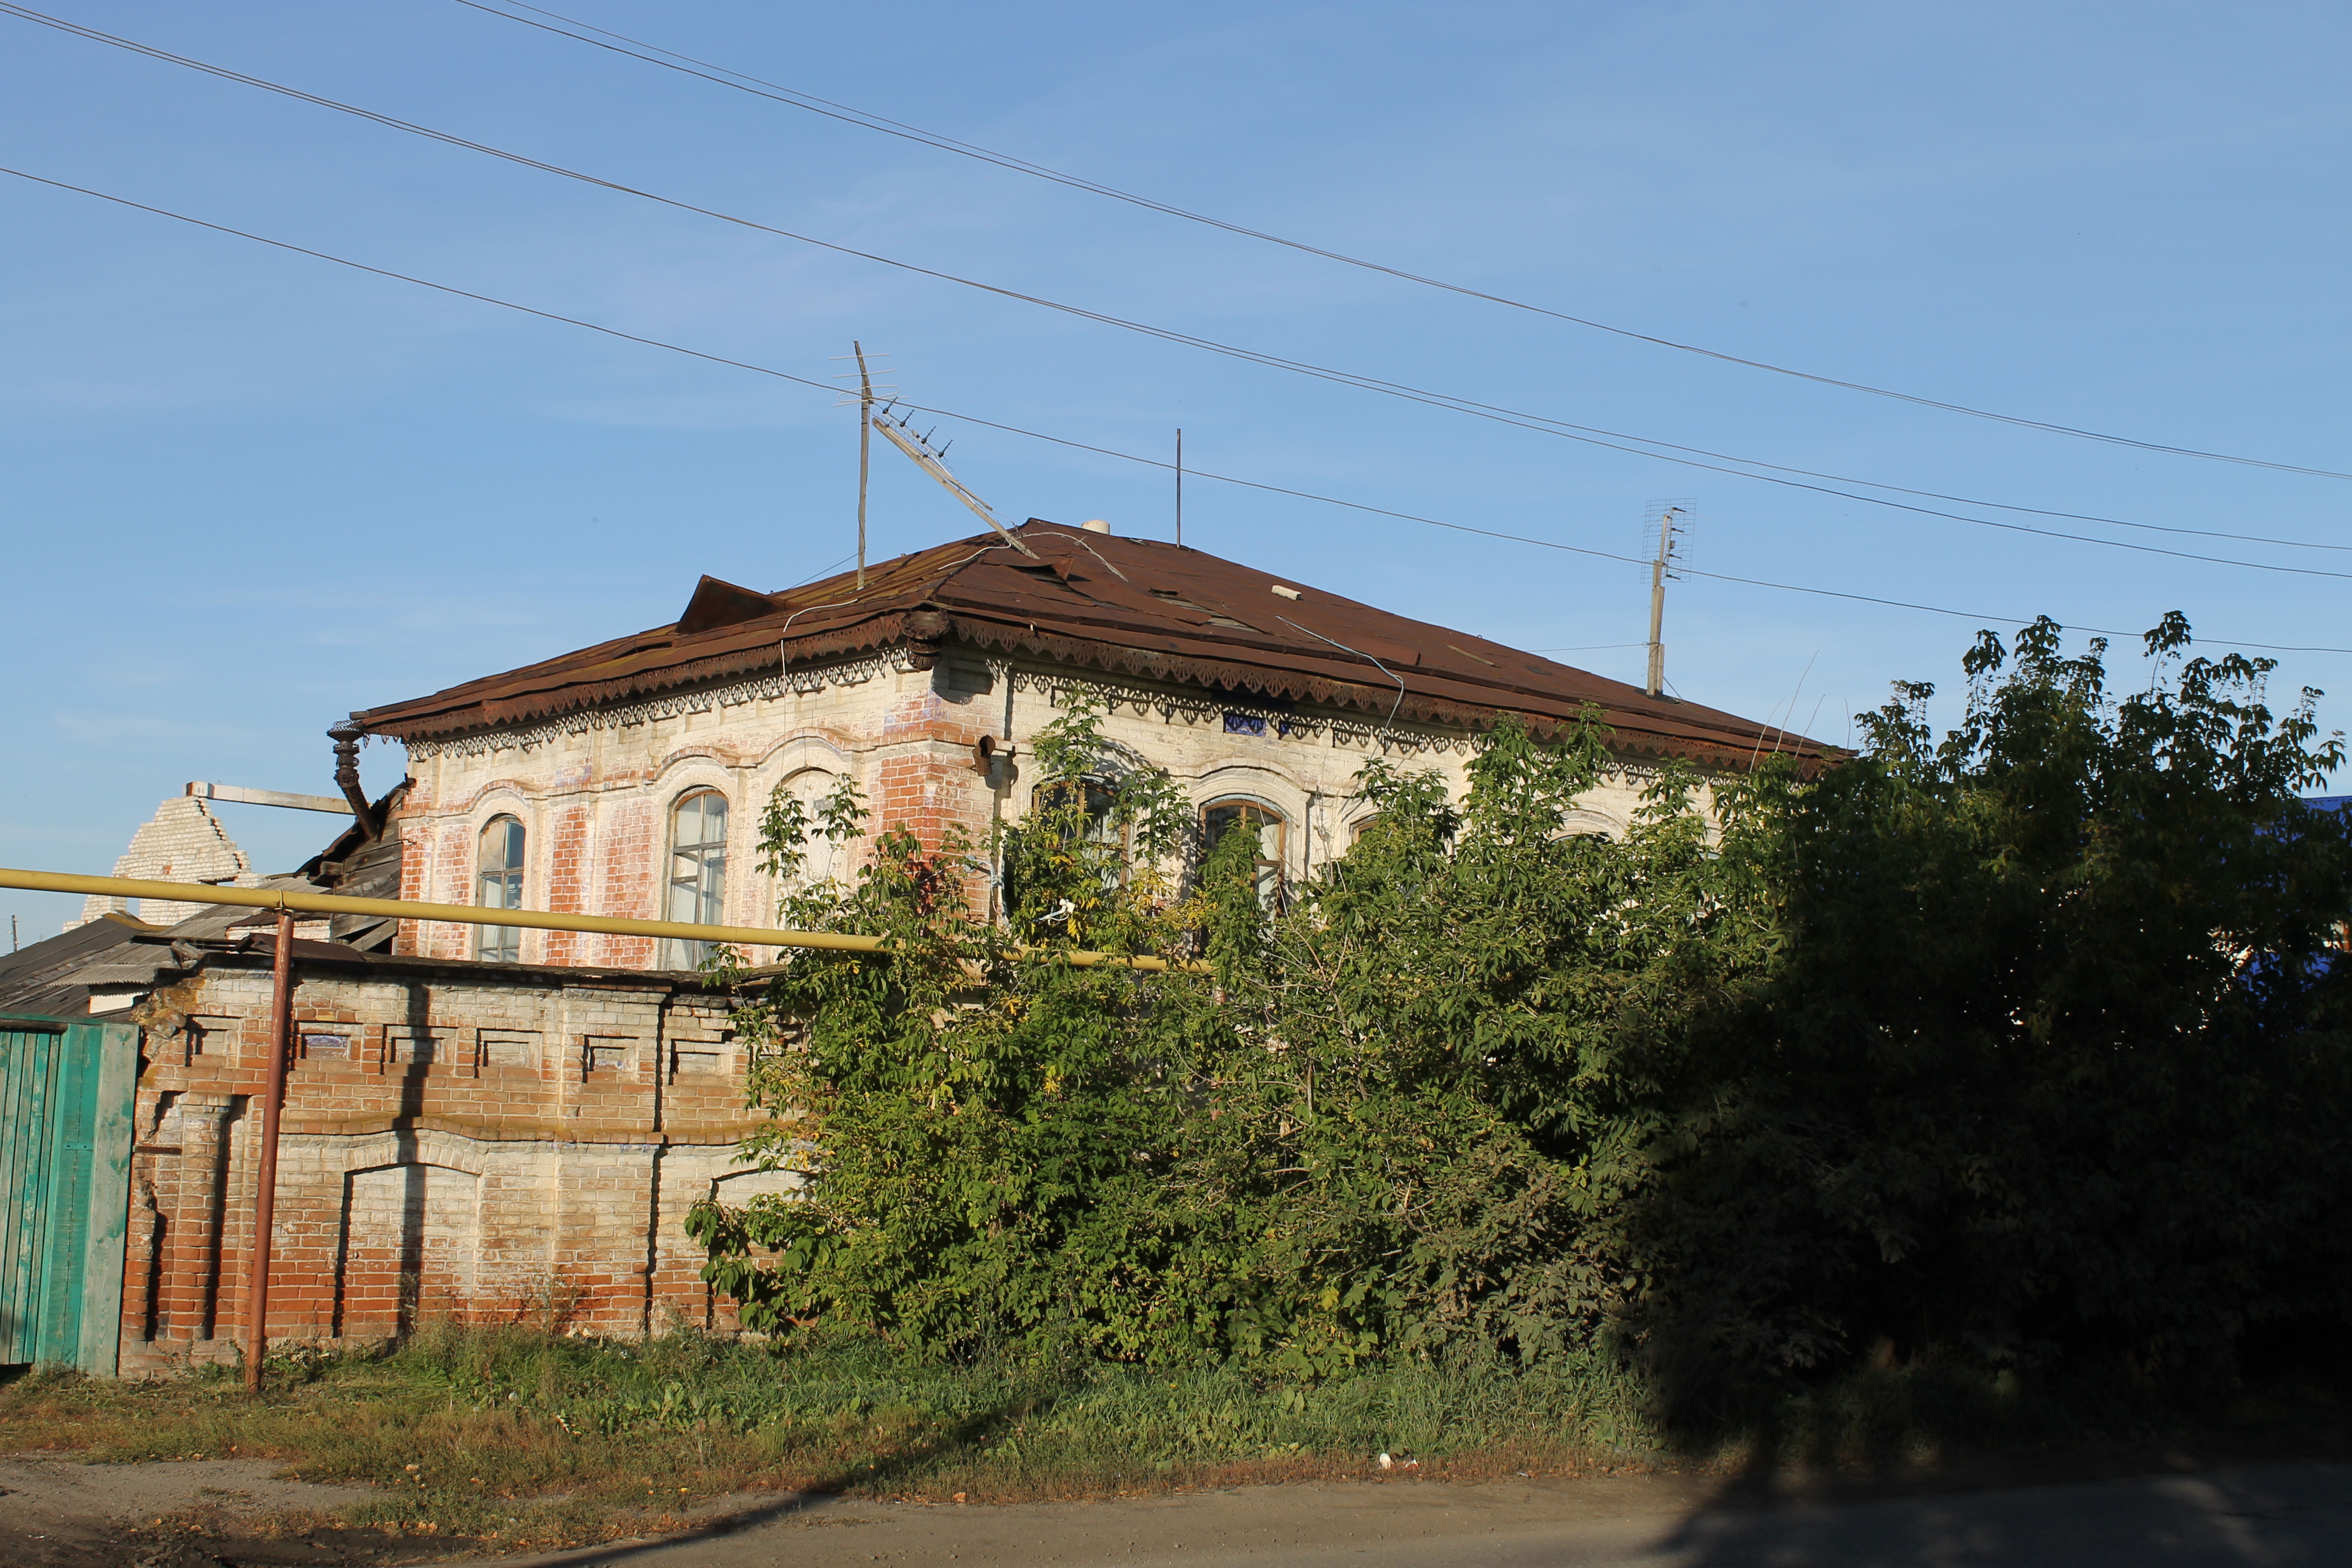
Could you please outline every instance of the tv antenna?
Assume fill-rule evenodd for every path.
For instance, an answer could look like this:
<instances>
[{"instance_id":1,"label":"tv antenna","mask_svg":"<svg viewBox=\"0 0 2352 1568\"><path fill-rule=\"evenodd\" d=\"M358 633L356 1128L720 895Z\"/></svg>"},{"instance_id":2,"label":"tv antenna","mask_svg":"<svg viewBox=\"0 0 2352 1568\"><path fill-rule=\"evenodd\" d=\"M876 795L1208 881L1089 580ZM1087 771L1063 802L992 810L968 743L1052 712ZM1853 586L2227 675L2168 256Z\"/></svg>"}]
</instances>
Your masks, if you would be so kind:
<instances>
[{"instance_id":1,"label":"tv antenna","mask_svg":"<svg viewBox=\"0 0 2352 1568\"><path fill-rule=\"evenodd\" d=\"M888 404L866 416L867 426L880 432L922 469L992 528L1007 544L1035 560L1035 552L1004 528L985 502L955 478L944 463L945 448L931 445L936 429L927 434L915 433L906 415L894 419Z\"/></svg>"},{"instance_id":2,"label":"tv antenna","mask_svg":"<svg viewBox=\"0 0 2352 1568\"><path fill-rule=\"evenodd\" d=\"M835 406L857 405L860 422L857 589L864 590L871 433L877 430L966 506L986 521L1009 545L1033 559L1038 559L1034 550L1005 529L985 503L953 476L944 462L946 447L932 446L929 434L917 435L906 416L891 416L900 394L895 385L875 384L868 360L890 357L882 352L868 357L858 342L853 340L853 356L835 356L836 360L854 358L858 369L842 374L839 380L855 374L858 384L854 391L845 388Z\"/></svg>"},{"instance_id":3,"label":"tv antenna","mask_svg":"<svg viewBox=\"0 0 2352 1568\"><path fill-rule=\"evenodd\" d=\"M1654 554L1651 563L1651 595L1646 694L1654 700L1664 695L1664 646L1662 639L1664 590L1672 564L1680 558L1679 542L1692 503L1682 500L1665 502L1653 501L1645 508L1644 534L1654 532Z\"/></svg>"}]
</instances>

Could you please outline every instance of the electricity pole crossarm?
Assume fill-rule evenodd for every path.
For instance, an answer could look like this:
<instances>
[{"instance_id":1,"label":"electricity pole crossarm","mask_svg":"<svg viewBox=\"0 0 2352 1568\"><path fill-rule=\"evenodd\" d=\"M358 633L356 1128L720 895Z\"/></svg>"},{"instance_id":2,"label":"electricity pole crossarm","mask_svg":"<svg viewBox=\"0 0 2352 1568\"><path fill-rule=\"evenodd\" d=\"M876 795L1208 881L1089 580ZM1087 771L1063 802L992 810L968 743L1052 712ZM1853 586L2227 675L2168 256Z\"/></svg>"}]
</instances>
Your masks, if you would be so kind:
<instances>
[{"instance_id":1,"label":"electricity pole crossarm","mask_svg":"<svg viewBox=\"0 0 2352 1568\"><path fill-rule=\"evenodd\" d=\"M924 438L913 435L893 420L880 415L873 415L870 423L919 467L997 531L1004 541L1024 554L1037 560L1035 552L1004 528L983 501L955 479Z\"/></svg>"}]
</instances>

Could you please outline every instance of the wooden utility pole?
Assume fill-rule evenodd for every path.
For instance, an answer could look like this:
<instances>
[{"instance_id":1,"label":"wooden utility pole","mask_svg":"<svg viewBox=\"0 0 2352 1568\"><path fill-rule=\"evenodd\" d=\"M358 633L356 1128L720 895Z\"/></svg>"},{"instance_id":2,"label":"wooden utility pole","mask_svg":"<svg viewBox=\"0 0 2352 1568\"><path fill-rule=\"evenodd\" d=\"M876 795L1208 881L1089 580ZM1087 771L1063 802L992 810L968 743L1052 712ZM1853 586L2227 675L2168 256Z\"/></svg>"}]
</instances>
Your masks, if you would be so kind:
<instances>
[{"instance_id":1,"label":"wooden utility pole","mask_svg":"<svg viewBox=\"0 0 2352 1568\"><path fill-rule=\"evenodd\" d=\"M873 389L861 342L854 339L853 347L857 363L861 385L859 407L860 455L858 495L856 587L861 593L866 584L867 491L870 465L870 436L872 425Z\"/></svg>"},{"instance_id":2,"label":"wooden utility pole","mask_svg":"<svg viewBox=\"0 0 2352 1568\"><path fill-rule=\"evenodd\" d=\"M1675 519L1681 509L1668 506L1660 513L1657 548L1653 561L1646 695L1657 699L1664 695L1664 668L1662 631L1666 574Z\"/></svg>"}]
</instances>

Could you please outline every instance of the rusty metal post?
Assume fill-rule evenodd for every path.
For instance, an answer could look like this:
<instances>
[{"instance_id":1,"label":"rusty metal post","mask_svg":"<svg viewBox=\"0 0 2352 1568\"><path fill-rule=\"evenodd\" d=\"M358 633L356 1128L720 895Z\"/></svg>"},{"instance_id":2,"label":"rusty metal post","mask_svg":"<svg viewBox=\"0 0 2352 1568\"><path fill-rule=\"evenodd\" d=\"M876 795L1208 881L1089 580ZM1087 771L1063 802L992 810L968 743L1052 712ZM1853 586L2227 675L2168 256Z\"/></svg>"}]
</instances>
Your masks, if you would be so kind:
<instances>
[{"instance_id":1,"label":"rusty metal post","mask_svg":"<svg viewBox=\"0 0 2352 1568\"><path fill-rule=\"evenodd\" d=\"M259 1393L266 1344L267 1316L281 1105L291 1041L293 913L282 908L278 913L273 958L273 999L270 1033L270 1052L265 1089L254 1231L247 1295L247 1321L244 1382L248 1392Z\"/></svg>"}]
</instances>

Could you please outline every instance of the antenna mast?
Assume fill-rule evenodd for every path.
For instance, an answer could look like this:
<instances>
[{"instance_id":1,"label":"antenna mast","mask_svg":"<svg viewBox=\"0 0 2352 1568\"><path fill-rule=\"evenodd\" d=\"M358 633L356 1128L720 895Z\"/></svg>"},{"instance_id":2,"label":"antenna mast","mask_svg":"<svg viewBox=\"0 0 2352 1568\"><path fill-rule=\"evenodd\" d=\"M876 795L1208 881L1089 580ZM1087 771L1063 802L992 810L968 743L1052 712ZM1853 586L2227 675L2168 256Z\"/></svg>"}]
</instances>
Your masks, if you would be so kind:
<instances>
[{"instance_id":1,"label":"antenna mast","mask_svg":"<svg viewBox=\"0 0 2352 1568\"><path fill-rule=\"evenodd\" d=\"M1676 528L1676 520L1685 510L1678 506L1667 506L1659 512L1657 542L1651 573L1651 597L1646 695L1654 699L1664 696L1664 655L1662 636L1665 581Z\"/></svg>"},{"instance_id":2,"label":"antenna mast","mask_svg":"<svg viewBox=\"0 0 2352 1568\"><path fill-rule=\"evenodd\" d=\"M857 362L860 382L859 420L860 437L857 526L857 561L856 586L861 593L866 585L866 563L867 542L867 496L870 462L870 425L872 414L873 390L869 372L860 342L853 340L853 350Z\"/></svg>"},{"instance_id":3,"label":"antenna mast","mask_svg":"<svg viewBox=\"0 0 2352 1568\"><path fill-rule=\"evenodd\" d=\"M1183 447L1181 428L1177 426L1175 445L1175 543L1181 550L1182 540L1182 508Z\"/></svg>"},{"instance_id":4,"label":"antenna mast","mask_svg":"<svg viewBox=\"0 0 2352 1568\"><path fill-rule=\"evenodd\" d=\"M853 356L834 356L836 363L855 358L856 372L842 372L834 378L845 381L853 373L859 384L854 389L843 389L836 399L835 406L856 405L858 411L860 435L857 514L857 568L856 581L857 591L865 589L867 546L867 515L870 465L870 423L877 397L896 398L898 389L886 384L878 389L872 381L870 357L864 352L861 342L853 339ZM892 356L886 351L878 351L871 359L886 359Z\"/></svg>"}]
</instances>

